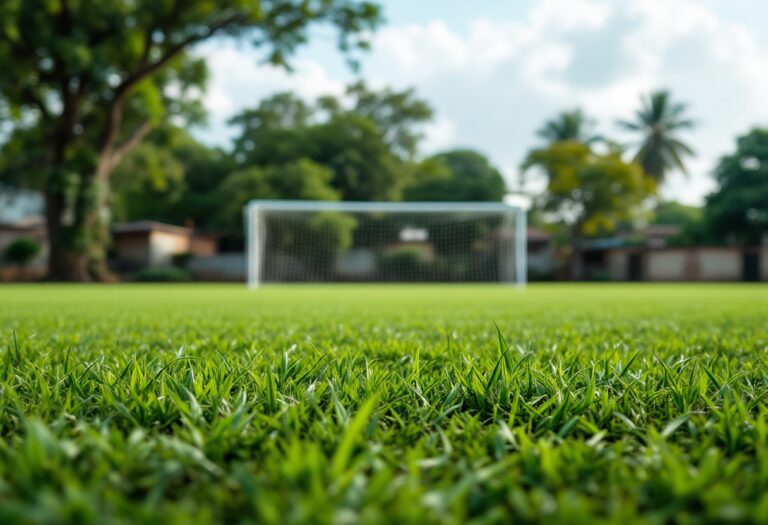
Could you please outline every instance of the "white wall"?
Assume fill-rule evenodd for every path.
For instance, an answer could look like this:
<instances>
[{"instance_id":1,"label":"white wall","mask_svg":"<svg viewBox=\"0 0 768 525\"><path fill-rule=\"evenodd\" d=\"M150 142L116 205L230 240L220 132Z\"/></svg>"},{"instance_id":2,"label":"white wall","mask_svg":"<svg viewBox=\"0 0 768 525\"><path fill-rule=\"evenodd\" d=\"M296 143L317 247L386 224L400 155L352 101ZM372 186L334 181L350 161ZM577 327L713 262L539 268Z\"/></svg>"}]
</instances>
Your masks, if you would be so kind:
<instances>
[{"instance_id":1,"label":"white wall","mask_svg":"<svg viewBox=\"0 0 768 525\"><path fill-rule=\"evenodd\" d=\"M657 252L648 252L646 259L645 276L646 280L674 281L679 280L684 280L686 277L686 264L688 257L688 252L685 250L666 250Z\"/></svg>"},{"instance_id":2,"label":"white wall","mask_svg":"<svg viewBox=\"0 0 768 525\"><path fill-rule=\"evenodd\" d=\"M742 280L742 255L740 250L721 248L703 248L698 250L698 256L699 276L700 280Z\"/></svg>"}]
</instances>

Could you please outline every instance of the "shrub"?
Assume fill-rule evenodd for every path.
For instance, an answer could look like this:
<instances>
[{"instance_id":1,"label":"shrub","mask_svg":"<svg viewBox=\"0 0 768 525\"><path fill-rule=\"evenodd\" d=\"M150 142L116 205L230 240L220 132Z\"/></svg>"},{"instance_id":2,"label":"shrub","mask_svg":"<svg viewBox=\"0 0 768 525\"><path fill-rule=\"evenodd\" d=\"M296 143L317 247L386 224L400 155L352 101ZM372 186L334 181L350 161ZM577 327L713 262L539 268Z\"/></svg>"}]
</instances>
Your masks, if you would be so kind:
<instances>
[{"instance_id":1,"label":"shrub","mask_svg":"<svg viewBox=\"0 0 768 525\"><path fill-rule=\"evenodd\" d=\"M142 270L135 275L135 280L141 282L187 282L191 280L191 276L189 272L180 268L174 267L150 267Z\"/></svg>"},{"instance_id":2,"label":"shrub","mask_svg":"<svg viewBox=\"0 0 768 525\"><path fill-rule=\"evenodd\" d=\"M6 248L4 252L4 261L17 265L21 268L25 267L40 253L40 244L34 239L21 237L11 242Z\"/></svg>"},{"instance_id":3,"label":"shrub","mask_svg":"<svg viewBox=\"0 0 768 525\"><path fill-rule=\"evenodd\" d=\"M171 258L171 262L174 267L185 269L190 260L193 256L193 254L189 252L183 252L179 253L173 254Z\"/></svg>"},{"instance_id":4,"label":"shrub","mask_svg":"<svg viewBox=\"0 0 768 525\"><path fill-rule=\"evenodd\" d=\"M419 280L427 263L427 257L423 249L416 247L402 247L382 256L380 262L380 269L385 278L398 281L406 281Z\"/></svg>"}]
</instances>

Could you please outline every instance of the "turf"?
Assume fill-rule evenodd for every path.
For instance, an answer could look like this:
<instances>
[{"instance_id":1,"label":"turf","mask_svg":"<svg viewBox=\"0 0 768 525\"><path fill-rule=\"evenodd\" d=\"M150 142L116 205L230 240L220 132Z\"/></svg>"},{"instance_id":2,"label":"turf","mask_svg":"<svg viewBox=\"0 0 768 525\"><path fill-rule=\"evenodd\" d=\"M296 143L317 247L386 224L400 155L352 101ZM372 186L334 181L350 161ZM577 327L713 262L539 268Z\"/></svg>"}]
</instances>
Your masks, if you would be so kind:
<instances>
[{"instance_id":1,"label":"turf","mask_svg":"<svg viewBox=\"0 0 768 525\"><path fill-rule=\"evenodd\" d=\"M756 285L590 285L537 285L524 291L498 286L283 286L250 292L238 286L34 286L0 286L0 523L208 523L511 523L689 523L760 522L768 518L768 288Z\"/></svg>"}]
</instances>

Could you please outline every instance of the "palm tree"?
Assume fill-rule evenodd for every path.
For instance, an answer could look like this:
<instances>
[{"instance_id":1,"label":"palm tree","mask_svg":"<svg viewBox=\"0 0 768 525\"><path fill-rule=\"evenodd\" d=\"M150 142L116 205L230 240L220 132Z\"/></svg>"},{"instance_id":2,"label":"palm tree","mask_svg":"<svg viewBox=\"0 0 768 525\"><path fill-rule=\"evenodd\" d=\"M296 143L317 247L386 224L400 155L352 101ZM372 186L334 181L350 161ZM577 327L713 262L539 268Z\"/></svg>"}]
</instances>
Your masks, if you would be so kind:
<instances>
[{"instance_id":1,"label":"palm tree","mask_svg":"<svg viewBox=\"0 0 768 525\"><path fill-rule=\"evenodd\" d=\"M683 157L695 155L693 149L676 136L679 131L690 129L695 125L694 121L686 117L685 113L687 108L686 104L672 102L669 91L661 90L641 98L641 108L636 112L634 121L619 121L619 125L625 129L642 135L634 160L640 164L648 175L655 179L658 184L664 182L667 173L676 169L686 173Z\"/></svg>"},{"instance_id":2,"label":"palm tree","mask_svg":"<svg viewBox=\"0 0 768 525\"><path fill-rule=\"evenodd\" d=\"M594 121L586 116L579 108L569 111L564 111L551 120L547 121L542 128L537 131L537 135L551 143L567 141L575 141L587 144L603 139L601 137L592 133L594 126Z\"/></svg>"}]
</instances>

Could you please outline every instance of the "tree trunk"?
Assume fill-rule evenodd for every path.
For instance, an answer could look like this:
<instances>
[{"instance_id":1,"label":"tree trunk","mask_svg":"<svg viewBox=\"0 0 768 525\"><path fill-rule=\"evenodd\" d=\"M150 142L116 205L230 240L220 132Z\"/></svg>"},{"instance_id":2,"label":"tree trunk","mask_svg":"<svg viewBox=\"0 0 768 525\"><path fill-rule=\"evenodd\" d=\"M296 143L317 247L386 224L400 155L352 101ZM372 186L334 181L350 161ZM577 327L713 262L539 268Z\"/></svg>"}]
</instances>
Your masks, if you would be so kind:
<instances>
[{"instance_id":1,"label":"tree trunk","mask_svg":"<svg viewBox=\"0 0 768 525\"><path fill-rule=\"evenodd\" d=\"M48 279L54 281L72 281L83 282L112 280L106 264L106 247L108 239L106 225L102 219L102 213L105 203L105 197L94 176L81 176L76 184L68 188L49 190L46 194L46 223L49 247Z\"/></svg>"},{"instance_id":2,"label":"tree trunk","mask_svg":"<svg viewBox=\"0 0 768 525\"><path fill-rule=\"evenodd\" d=\"M54 140L53 149L53 165L46 195L46 223L49 242L49 279L59 281L110 281L114 279L107 267L106 250L110 239L108 227L109 218L108 201L109 178L115 166L143 140L152 128L149 120L137 127L128 139L121 144L117 144L123 118L123 104L131 84L127 84L116 90L98 156L89 167L81 165L73 168L81 174L74 174L72 166L66 166L67 158L66 152L75 136L74 129L83 93L75 97L63 97L65 102L64 117Z\"/></svg>"},{"instance_id":3,"label":"tree trunk","mask_svg":"<svg viewBox=\"0 0 768 525\"><path fill-rule=\"evenodd\" d=\"M64 222L64 215L66 211L65 197L61 191L48 191L46 195L46 223L49 248L48 279L54 281L91 281L90 276L87 271L87 256L83 253L79 253L71 248L69 241L70 232Z\"/></svg>"},{"instance_id":4,"label":"tree trunk","mask_svg":"<svg viewBox=\"0 0 768 525\"><path fill-rule=\"evenodd\" d=\"M581 234L581 226L579 225L573 228L571 236L571 248L570 271L570 278L574 281L580 281L584 280L584 263L583 258L584 254L583 250Z\"/></svg>"}]
</instances>

